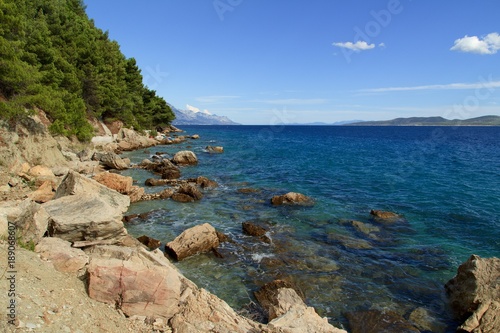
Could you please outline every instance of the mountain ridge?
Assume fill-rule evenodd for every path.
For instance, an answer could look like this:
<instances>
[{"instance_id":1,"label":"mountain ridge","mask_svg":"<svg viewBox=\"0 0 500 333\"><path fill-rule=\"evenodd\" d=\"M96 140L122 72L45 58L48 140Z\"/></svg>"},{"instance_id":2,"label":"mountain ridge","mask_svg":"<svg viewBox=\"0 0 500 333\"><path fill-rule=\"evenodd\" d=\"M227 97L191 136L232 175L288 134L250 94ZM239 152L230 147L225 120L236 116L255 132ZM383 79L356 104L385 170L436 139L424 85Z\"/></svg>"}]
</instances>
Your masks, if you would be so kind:
<instances>
[{"instance_id":1,"label":"mountain ridge","mask_svg":"<svg viewBox=\"0 0 500 333\"><path fill-rule=\"evenodd\" d=\"M500 126L500 116L490 115L483 116L466 119L447 119L439 116L429 117L420 117L396 118L391 120L373 121L364 121L346 124L343 126Z\"/></svg>"},{"instance_id":2,"label":"mountain ridge","mask_svg":"<svg viewBox=\"0 0 500 333\"><path fill-rule=\"evenodd\" d=\"M175 126L190 125L241 125L233 121L225 116L219 116L208 112L200 111L195 111L187 109L183 110L175 107L169 104L170 108L174 113L176 117L172 124Z\"/></svg>"}]
</instances>

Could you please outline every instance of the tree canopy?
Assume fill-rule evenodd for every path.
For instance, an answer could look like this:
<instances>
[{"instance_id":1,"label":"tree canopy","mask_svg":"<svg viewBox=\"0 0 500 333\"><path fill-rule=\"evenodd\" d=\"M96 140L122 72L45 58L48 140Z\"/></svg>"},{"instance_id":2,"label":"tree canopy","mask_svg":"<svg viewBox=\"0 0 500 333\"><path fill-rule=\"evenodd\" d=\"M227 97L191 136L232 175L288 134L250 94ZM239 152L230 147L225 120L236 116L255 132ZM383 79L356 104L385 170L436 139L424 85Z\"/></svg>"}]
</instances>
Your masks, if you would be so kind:
<instances>
[{"instance_id":1,"label":"tree canopy","mask_svg":"<svg viewBox=\"0 0 500 333\"><path fill-rule=\"evenodd\" d=\"M157 126L170 124L175 117L166 101L144 85L141 72L134 58L127 59L121 52L119 44L109 38L108 34L95 26L85 13L85 6L81 0L0 0L0 96L0 118L12 120L25 116L35 107L44 110L52 122L50 129L53 133L69 136L75 135L81 140L89 140L93 134L93 129L87 119L94 117L105 121L120 120L127 126L133 126L137 129L151 129Z\"/></svg>"}]
</instances>

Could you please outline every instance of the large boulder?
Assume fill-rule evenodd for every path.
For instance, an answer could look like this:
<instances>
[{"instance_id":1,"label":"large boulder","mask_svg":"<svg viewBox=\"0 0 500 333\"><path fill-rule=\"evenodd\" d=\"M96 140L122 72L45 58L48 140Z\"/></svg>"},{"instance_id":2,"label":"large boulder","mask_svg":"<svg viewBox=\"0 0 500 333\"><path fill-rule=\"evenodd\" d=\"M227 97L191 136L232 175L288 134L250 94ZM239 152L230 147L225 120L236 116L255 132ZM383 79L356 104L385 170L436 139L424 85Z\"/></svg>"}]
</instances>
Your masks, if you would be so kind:
<instances>
[{"instance_id":1,"label":"large boulder","mask_svg":"<svg viewBox=\"0 0 500 333\"><path fill-rule=\"evenodd\" d=\"M172 200L180 202L191 202L195 201L200 200L202 199L203 195L199 189L195 185L188 183L186 183L181 185L177 191L172 196Z\"/></svg>"},{"instance_id":2,"label":"large boulder","mask_svg":"<svg viewBox=\"0 0 500 333\"><path fill-rule=\"evenodd\" d=\"M123 176L116 173L104 172L96 175L92 178L101 184L120 193L124 194L128 194L132 191L132 187L133 181L132 177Z\"/></svg>"},{"instance_id":3,"label":"large boulder","mask_svg":"<svg viewBox=\"0 0 500 333\"><path fill-rule=\"evenodd\" d=\"M304 195L304 194L294 192L290 192L283 195L279 195L275 196L271 199L271 203L274 205L297 205L310 206L314 205L314 201L309 197Z\"/></svg>"},{"instance_id":4,"label":"large boulder","mask_svg":"<svg viewBox=\"0 0 500 333\"><path fill-rule=\"evenodd\" d=\"M183 166L190 165L195 165L199 162L198 161L197 157L194 152L190 151L180 151L176 153L172 159L172 162L177 165Z\"/></svg>"},{"instance_id":5,"label":"large boulder","mask_svg":"<svg viewBox=\"0 0 500 333\"><path fill-rule=\"evenodd\" d=\"M130 203L129 197L121 194L104 186L93 180L80 175L74 172L70 171L64 179L56 192L56 199L43 204L43 206L50 216L48 231L50 236L59 237L71 242L87 240L91 240L112 239L126 235L126 231L121 220L123 213L127 210Z\"/></svg>"},{"instance_id":6,"label":"large boulder","mask_svg":"<svg viewBox=\"0 0 500 333\"><path fill-rule=\"evenodd\" d=\"M467 332L500 332L500 258L493 258L485 259L473 254L466 262L459 266L456 276L445 285L452 309L459 320L466 320L460 329Z\"/></svg>"},{"instance_id":7,"label":"large boulder","mask_svg":"<svg viewBox=\"0 0 500 333\"><path fill-rule=\"evenodd\" d=\"M122 216L122 212L98 196L84 195L74 195L60 198L44 204L44 208L50 214L50 220L48 229L50 237L58 237L71 242L87 240L115 239L126 235L127 233L121 220Z\"/></svg>"},{"instance_id":8,"label":"large boulder","mask_svg":"<svg viewBox=\"0 0 500 333\"><path fill-rule=\"evenodd\" d=\"M87 195L96 196L104 200L111 206L122 213L123 213L127 210L131 200L126 196L116 192L97 182L89 178L83 176L70 170L57 189L55 196L56 199L66 196L75 195Z\"/></svg>"},{"instance_id":9,"label":"large boulder","mask_svg":"<svg viewBox=\"0 0 500 333\"><path fill-rule=\"evenodd\" d=\"M129 164L123 159L115 153L113 152L108 152L106 153L95 153L93 157L93 159L98 161L107 168L109 169L124 170L129 168Z\"/></svg>"},{"instance_id":10,"label":"large boulder","mask_svg":"<svg viewBox=\"0 0 500 333\"><path fill-rule=\"evenodd\" d=\"M297 333L347 333L346 331L336 328L328 323L327 318L320 317L312 307L308 307L303 301L302 297L284 281L275 281L262 287L260 291L255 294L259 302L267 311L270 321L268 324L269 328L274 329L278 332Z\"/></svg>"},{"instance_id":11,"label":"large boulder","mask_svg":"<svg viewBox=\"0 0 500 333\"><path fill-rule=\"evenodd\" d=\"M215 228L209 224L205 223L188 229L183 232L172 241L166 244L165 249L170 256L179 261L187 257L200 253L208 252L219 246L219 240Z\"/></svg>"},{"instance_id":12,"label":"large boulder","mask_svg":"<svg viewBox=\"0 0 500 333\"><path fill-rule=\"evenodd\" d=\"M152 318L163 318L167 321L178 312L181 293L181 282L179 273L158 250L150 252L141 248L130 248L109 245L105 246L95 246L88 251L91 258L88 268L88 293L91 298L115 306L123 311L128 316L146 316Z\"/></svg>"},{"instance_id":13,"label":"large boulder","mask_svg":"<svg viewBox=\"0 0 500 333\"><path fill-rule=\"evenodd\" d=\"M133 150L150 147L156 145L158 142L154 139L141 135L137 132L131 129L121 128L117 134L118 146L120 150Z\"/></svg>"},{"instance_id":14,"label":"large boulder","mask_svg":"<svg viewBox=\"0 0 500 333\"><path fill-rule=\"evenodd\" d=\"M75 273L80 271L89 263L89 258L87 254L80 249L71 247L71 243L59 238L53 237L46 237L41 239L35 248L35 252L39 253L42 260L43 259L52 262L55 269L61 272L70 273Z\"/></svg>"}]
</instances>

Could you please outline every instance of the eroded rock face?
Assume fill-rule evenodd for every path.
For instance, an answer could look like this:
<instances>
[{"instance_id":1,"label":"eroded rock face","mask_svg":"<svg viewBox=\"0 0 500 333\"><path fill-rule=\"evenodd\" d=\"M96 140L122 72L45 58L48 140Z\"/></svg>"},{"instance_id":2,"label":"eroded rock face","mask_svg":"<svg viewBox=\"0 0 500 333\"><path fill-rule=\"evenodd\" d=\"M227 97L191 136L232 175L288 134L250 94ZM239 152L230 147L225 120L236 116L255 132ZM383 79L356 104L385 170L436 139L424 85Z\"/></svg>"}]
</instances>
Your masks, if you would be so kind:
<instances>
[{"instance_id":1,"label":"eroded rock face","mask_svg":"<svg viewBox=\"0 0 500 333\"><path fill-rule=\"evenodd\" d=\"M188 229L183 232L172 241L166 244L165 248L166 252L176 260L181 260L187 257L200 253L208 252L219 246L219 240L215 228L209 224L205 223Z\"/></svg>"},{"instance_id":2,"label":"eroded rock face","mask_svg":"<svg viewBox=\"0 0 500 333\"><path fill-rule=\"evenodd\" d=\"M184 166L191 165L195 165L199 162L198 161L197 157L194 152L190 151L180 151L176 153L172 159L172 162L177 165Z\"/></svg>"},{"instance_id":3,"label":"eroded rock face","mask_svg":"<svg viewBox=\"0 0 500 333\"><path fill-rule=\"evenodd\" d=\"M457 317L461 320L467 320L460 328L467 332L500 332L500 312L498 311L500 303L500 258L493 258L485 259L473 254L466 262L459 266L457 275L446 284L445 288L448 294L451 306Z\"/></svg>"},{"instance_id":4,"label":"eroded rock face","mask_svg":"<svg viewBox=\"0 0 500 333\"><path fill-rule=\"evenodd\" d=\"M141 248L134 249L115 246L97 246L89 251L91 258L88 268L88 291L90 297L99 301L114 305L121 309L127 316L140 315L156 318L164 318L168 320L179 311L179 303L181 291L181 285L180 276L176 269L164 258L162 252L149 252Z\"/></svg>"},{"instance_id":5,"label":"eroded rock face","mask_svg":"<svg viewBox=\"0 0 500 333\"><path fill-rule=\"evenodd\" d=\"M310 206L314 205L314 201L309 197L308 197L303 194L294 192L290 192L283 195L275 196L271 199L271 203L274 205L297 205Z\"/></svg>"},{"instance_id":6,"label":"eroded rock face","mask_svg":"<svg viewBox=\"0 0 500 333\"><path fill-rule=\"evenodd\" d=\"M199 189L194 185L189 183L186 183L181 185L177 191L177 192L172 195L172 199L175 201L182 202L191 202L195 201L200 200L202 199L203 195Z\"/></svg>"},{"instance_id":7,"label":"eroded rock face","mask_svg":"<svg viewBox=\"0 0 500 333\"><path fill-rule=\"evenodd\" d=\"M39 242L35 248L35 252L40 253L40 257L45 260L51 261L55 269L61 272L74 273L83 269L89 261L88 255L80 249L74 248L71 247L71 243L59 238L51 237L45 237Z\"/></svg>"}]
</instances>

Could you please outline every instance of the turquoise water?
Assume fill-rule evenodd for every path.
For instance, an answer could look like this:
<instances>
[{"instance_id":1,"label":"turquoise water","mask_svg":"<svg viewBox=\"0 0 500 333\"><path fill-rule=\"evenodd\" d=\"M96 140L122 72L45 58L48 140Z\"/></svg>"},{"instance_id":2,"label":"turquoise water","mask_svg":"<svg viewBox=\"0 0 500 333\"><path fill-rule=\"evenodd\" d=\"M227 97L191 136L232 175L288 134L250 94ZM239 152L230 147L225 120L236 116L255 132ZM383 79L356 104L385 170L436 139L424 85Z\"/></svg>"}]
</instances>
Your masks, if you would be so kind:
<instances>
[{"instance_id":1,"label":"turquoise water","mask_svg":"<svg viewBox=\"0 0 500 333\"><path fill-rule=\"evenodd\" d=\"M305 293L307 302L332 323L346 326L344 312L373 308L395 310L404 315L421 306L446 323L451 332L454 324L448 311L443 285L455 275L457 267L473 253L484 257L500 256L500 219L498 215L500 204L500 127L419 127L239 126L184 126L187 134L199 134L202 138L173 146L162 146L125 154L137 163L157 152L174 153L185 148L194 151L199 158L199 166L182 168L183 178L203 175L218 182L219 188L205 191L205 197L198 203L181 204L166 200L133 204L128 213L152 212L147 218L135 220L126 227L136 237L146 233L167 243L188 227L207 222L232 237L235 243L224 243L220 250L224 258L217 258L212 254L194 256L177 264L187 277L221 297L237 310L253 302L252 293L263 283L278 278L292 279ZM315 199L315 207L272 207L269 202L272 196L290 191L301 192ZM251 220L270 229L271 245L241 234L241 223ZM392 225L384 225L372 220L369 214L371 209L389 210L402 215L403 219ZM380 230L370 237L356 230L350 220L362 221ZM152 175L142 170L128 170L124 174L131 175L141 184ZM203 149L208 145L224 146L224 154L208 154ZM237 189L250 187L258 191L250 194L239 193ZM148 188L147 192L156 192L161 188Z\"/></svg>"}]
</instances>

